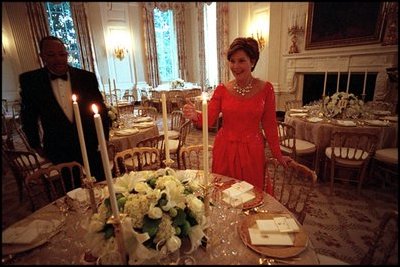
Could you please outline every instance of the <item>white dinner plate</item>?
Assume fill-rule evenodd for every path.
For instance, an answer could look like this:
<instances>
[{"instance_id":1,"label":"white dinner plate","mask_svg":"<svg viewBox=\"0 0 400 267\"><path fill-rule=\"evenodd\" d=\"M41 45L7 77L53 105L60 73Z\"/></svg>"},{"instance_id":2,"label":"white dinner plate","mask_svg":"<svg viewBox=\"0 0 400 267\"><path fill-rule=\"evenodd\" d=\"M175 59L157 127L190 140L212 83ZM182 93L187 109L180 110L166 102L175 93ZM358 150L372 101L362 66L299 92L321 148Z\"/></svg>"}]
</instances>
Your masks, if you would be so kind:
<instances>
[{"instance_id":1,"label":"white dinner plate","mask_svg":"<svg viewBox=\"0 0 400 267\"><path fill-rule=\"evenodd\" d=\"M290 116L293 117L304 117L308 115L308 113L291 113Z\"/></svg>"},{"instance_id":2,"label":"white dinner plate","mask_svg":"<svg viewBox=\"0 0 400 267\"><path fill-rule=\"evenodd\" d=\"M364 120L365 124L373 126L388 126L391 124L387 121L377 120Z\"/></svg>"}]
</instances>

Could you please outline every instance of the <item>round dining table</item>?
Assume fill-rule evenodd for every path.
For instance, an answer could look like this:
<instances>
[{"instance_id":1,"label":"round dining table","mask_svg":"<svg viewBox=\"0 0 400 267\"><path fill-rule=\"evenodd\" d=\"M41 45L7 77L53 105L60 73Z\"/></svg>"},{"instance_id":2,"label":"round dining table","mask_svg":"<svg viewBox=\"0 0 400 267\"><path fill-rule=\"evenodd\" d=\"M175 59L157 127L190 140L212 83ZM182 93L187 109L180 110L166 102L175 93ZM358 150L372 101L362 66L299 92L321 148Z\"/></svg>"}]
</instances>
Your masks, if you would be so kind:
<instances>
[{"instance_id":1,"label":"round dining table","mask_svg":"<svg viewBox=\"0 0 400 267\"><path fill-rule=\"evenodd\" d=\"M295 116L301 113L287 112L285 115L284 122L295 127L296 138L308 141L316 145L318 149L317 153L318 153L319 162L316 164L321 164L321 162L324 158L325 149L330 146L332 133L336 131L352 132L357 133L368 133L376 135L378 138L376 146L376 149L398 147L398 125L397 121L371 120L363 120L359 119L355 120L349 120L333 119L310 117L304 113L304 116ZM321 170L320 165L317 169Z\"/></svg>"},{"instance_id":2,"label":"round dining table","mask_svg":"<svg viewBox=\"0 0 400 267\"><path fill-rule=\"evenodd\" d=\"M239 212L238 225L232 224L225 225L226 229L222 229L223 225L214 216L215 212L211 212L210 229L224 230L230 240L228 246L230 250L236 252L229 256L216 255L221 251L214 245L221 240L215 238L207 229L206 234L211 238L206 247L201 246L189 255L193 264L205 265L236 264L250 265L257 264L291 264L310 265L319 264L318 258L310 238L299 222L295 219L300 228L302 238L294 241L293 246L253 246L248 239L247 231L249 226L257 218L274 215L292 217L290 211L273 197L265 192L257 191L255 204L258 208L257 212L251 209L246 212ZM18 265L23 264L35 265L84 264L95 264L85 260L84 256L90 249L86 244L85 236L86 232L86 226L93 211L88 207L82 208L72 199L67 195L45 206L7 228L25 226L34 221L41 220L49 222L58 222L56 228L34 244L11 245L2 243L3 251L2 260L4 264ZM219 186L225 184L238 182L232 178L215 174L211 174L213 181L218 181ZM185 255L186 248L182 245L180 255ZM142 264L158 264L150 260ZM104 181L95 186L105 187ZM176 172L188 172L189 170L182 170ZM217 209L212 204L210 209ZM289 251L288 258L284 255ZM203 171L191 170L199 173ZM273 254L268 249L274 250Z\"/></svg>"}]
</instances>

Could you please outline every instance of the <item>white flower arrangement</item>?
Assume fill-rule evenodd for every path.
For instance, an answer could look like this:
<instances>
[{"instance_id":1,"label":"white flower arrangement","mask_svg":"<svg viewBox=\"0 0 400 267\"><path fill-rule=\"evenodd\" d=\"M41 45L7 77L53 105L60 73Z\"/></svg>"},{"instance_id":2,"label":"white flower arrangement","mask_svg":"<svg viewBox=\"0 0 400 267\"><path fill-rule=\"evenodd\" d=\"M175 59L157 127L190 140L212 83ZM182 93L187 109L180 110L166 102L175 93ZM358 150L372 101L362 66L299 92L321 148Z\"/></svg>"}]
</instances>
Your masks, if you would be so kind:
<instances>
[{"instance_id":1,"label":"white flower arrangement","mask_svg":"<svg viewBox=\"0 0 400 267\"><path fill-rule=\"evenodd\" d=\"M177 79L172 81L171 84L171 88L179 88L177 87L183 88L185 85L185 83L183 79L179 78Z\"/></svg>"},{"instance_id":2,"label":"white flower arrangement","mask_svg":"<svg viewBox=\"0 0 400 267\"><path fill-rule=\"evenodd\" d=\"M112 105L106 104L106 107L108 111L108 116L111 122L117 121L117 109Z\"/></svg>"},{"instance_id":3,"label":"white flower arrangement","mask_svg":"<svg viewBox=\"0 0 400 267\"><path fill-rule=\"evenodd\" d=\"M201 198L192 193L198 188L198 184L192 182L179 175L171 168L166 168L155 171L132 172L116 178L115 189L119 211L121 212L121 224L125 248L129 256L128 264L139 264L156 256L161 251L165 253L173 252L181 247L182 238L189 238L191 243L191 249L185 253L191 253L200 245L205 237L206 220L204 204ZM117 244L114 234L114 226L109 222L112 212L109 198L107 196L99 206L98 213L92 215L89 222L88 232L86 237L93 256L99 257L110 251L117 251Z\"/></svg>"},{"instance_id":4,"label":"white flower arrangement","mask_svg":"<svg viewBox=\"0 0 400 267\"><path fill-rule=\"evenodd\" d=\"M358 99L354 94L350 94L345 92L338 92L330 96L326 96L324 100L324 108L325 114L327 114L333 118L339 115L347 116L355 118L361 114L363 110L364 102Z\"/></svg>"}]
</instances>

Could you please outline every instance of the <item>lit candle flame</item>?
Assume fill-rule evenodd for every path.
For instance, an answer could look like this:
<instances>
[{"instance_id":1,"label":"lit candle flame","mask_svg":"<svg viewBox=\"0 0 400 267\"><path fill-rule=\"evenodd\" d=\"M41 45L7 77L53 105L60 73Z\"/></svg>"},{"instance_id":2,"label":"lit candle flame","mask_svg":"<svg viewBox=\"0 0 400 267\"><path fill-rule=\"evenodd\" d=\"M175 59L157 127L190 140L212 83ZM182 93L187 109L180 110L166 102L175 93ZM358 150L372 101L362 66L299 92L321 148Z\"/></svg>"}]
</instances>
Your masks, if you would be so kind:
<instances>
[{"instance_id":1,"label":"lit candle flame","mask_svg":"<svg viewBox=\"0 0 400 267\"><path fill-rule=\"evenodd\" d=\"M92 104L92 109L95 114L98 114L98 109L96 105L97 104Z\"/></svg>"},{"instance_id":2,"label":"lit candle flame","mask_svg":"<svg viewBox=\"0 0 400 267\"><path fill-rule=\"evenodd\" d=\"M72 97L73 102L76 102L77 98L75 94L73 94Z\"/></svg>"}]
</instances>

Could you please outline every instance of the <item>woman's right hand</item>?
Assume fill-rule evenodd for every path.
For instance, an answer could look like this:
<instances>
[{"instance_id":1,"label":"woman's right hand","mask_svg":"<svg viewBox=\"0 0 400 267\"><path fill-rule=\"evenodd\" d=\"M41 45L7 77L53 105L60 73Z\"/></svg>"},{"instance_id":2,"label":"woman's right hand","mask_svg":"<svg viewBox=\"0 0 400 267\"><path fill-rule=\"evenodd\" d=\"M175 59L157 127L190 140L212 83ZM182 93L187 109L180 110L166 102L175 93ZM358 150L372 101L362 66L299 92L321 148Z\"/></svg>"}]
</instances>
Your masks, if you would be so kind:
<instances>
[{"instance_id":1,"label":"woman's right hand","mask_svg":"<svg viewBox=\"0 0 400 267\"><path fill-rule=\"evenodd\" d=\"M198 117L197 116L197 112L194 103L193 103L188 99L186 99L187 103L183 106L183 114L186 119L188 119L192 120L197 121Z\"/></svg>"}]
</instances>

